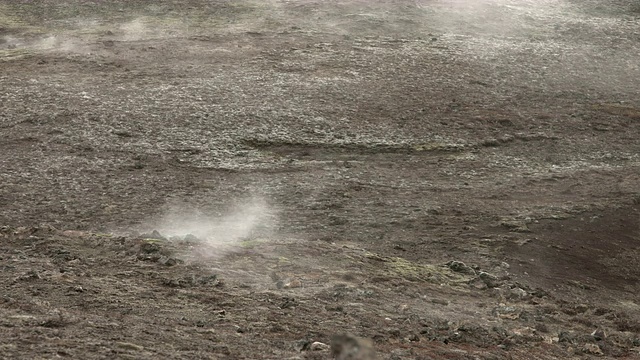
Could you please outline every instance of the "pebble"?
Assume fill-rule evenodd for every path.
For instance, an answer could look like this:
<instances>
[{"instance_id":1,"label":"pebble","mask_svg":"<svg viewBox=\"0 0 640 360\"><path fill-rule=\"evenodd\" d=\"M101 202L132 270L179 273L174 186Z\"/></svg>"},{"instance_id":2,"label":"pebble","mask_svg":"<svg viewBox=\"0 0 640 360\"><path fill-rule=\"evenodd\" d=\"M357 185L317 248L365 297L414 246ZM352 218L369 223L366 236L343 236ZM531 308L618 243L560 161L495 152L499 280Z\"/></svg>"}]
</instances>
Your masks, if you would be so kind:
<instances>
[{"instance_id":1,"label":"pebble","mask_svg":"<svg viewBox=\"0 0 640 360\"><path fill-rule=\"evenodd\" d=\"M509 294L509 298L514 299L525 299L529 297L529 293L525 290L521 288L517 287L510 289Z\"/></svg>"},{"instance_id":2,"label":"pebble","mask_svg":"<svg viewBox=\"0 0 640 360\"><path fill-rule=\"evenodd\" d=\"M331 347L327 344L320 342L315 341L309 347L311 351L328 351L330 348Z\"/></svg>"},{"instance_id":3,"label":"pebble","mask_svg":"<svg viewBox=\"0 0 640 360\"><path fill-rule=\"evenodd\" d=\"M146 239L163 240L167 240L165 237L156 230L154 230L150 233L145 233L140 235L140 237Z\"/></svg>"},{"instance_id":4,"label":"pebble","mask_svg":"<svg viewBox=\"0 0 640 360\"><path fill-rule=\"evenodd\" d=\"M116 347L127 350L141 351L145 348L144 347L136 344L124 342L116 342L115 345Z\"/></svg>"},{"instance_id":5,"label":"pebble","mask_svg":"<svg viewBox=\"0 0 640 360\"><path fill-rule=\"evenodd\" d=\"M502 305L493 309L492 313L494 314L492 315L499 317L503 319L507 319L514 320L519 318L521 313L520 309L510 306Z\"/></svg>"},{"instance_id":6,"label":"pebble","mask_svg":"<svg viewBox=\"0 0 640 360\"><path fill-rule=\"evenodd\" d=\"M298 288L302 287L302 284L300 280L295 279L288 282L284 283L282 287L286 289L289 288Z\"/></svg>"},{"instance_id":7,"label":"pebble","mask_svg":"<svg viewBox=\"0 0 640 360\"><path fill-rule=\"evenodd\" d=\"M570 333L565 331L561 331L558 335L558 342L562 343L565 342L569 343L573 342L574 338L574 336Z\"/></svg>"},{"instance_id":8,"label":"pebble","mask_svg":"<svg viewBox=\"0 0 640 360\"><path fill-rule=\"evenodd\" d=\"M591 334L596 341L600 341L606 339L606 334L603 330L598 328L599 329L594 330Z\"/></svg>"},{"instance_id":9,"label":"pebble","mask_svg":"<svg viewBox=\"0 0 640 360\"><path fill-rule=\"evenodd\" d=\"M449 305L449 301L443 299L439 299L436 298L432 299L431 300L432 303L442 305L447 306Z\"/></svg>"},{"instance_id":10,"label":"pebble","mask_svg":"<svg viewBox=\"0 0 640 360\"><path fill-rule=\"evenodd\" d=\"M497 287L501 285L501 281L495 276L486 272L482 271L478 274L478 275L481 280L489 287L492 288Z\"/></svg>"},{"instance_id":11,"label":"pebble","mask_svg":"<svg viewBox=\"0 0 640 360\"><path fill-rule=\"evenodd\" d=\"M177 265L178 264L178 260L174 258L165 256L162 256L158 261L161 265L168 266L168 267Z\"/></svg>"},{"instance_id":12,"label":"pebble","mask_svg":"<svg viewBox=\"0 0 640 360\"><path fill-rule=\"evenodd\" d=\"M582 349L584 353L595 355L603 355L603 353L601 349L597 344L587 343L583 346L583 348Z\"/></svg>"},{"instance_id":13,"label":"pebble","mask_svg":"<svg viewBox=\"0 0 640 360\"><path fill-rule=\"evenodd\" d=\"M464 263L460 261L449 261L449 262L445 264L453 271L471 275L475 275L476 271L475 270Z\"/></svg>"}]
</instances>

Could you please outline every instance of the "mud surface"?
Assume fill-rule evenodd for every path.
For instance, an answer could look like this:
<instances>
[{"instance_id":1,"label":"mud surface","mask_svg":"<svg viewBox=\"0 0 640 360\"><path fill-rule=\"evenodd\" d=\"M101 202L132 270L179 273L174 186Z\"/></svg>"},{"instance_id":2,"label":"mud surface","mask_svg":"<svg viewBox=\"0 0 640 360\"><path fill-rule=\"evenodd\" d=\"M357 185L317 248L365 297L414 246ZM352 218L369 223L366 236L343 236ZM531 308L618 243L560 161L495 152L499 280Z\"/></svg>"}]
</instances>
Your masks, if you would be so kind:
<instances>
[{"instance_id":1,"label":"mud surface","mask_svg":"<svg viewBox=\"0 0 640 360\"><path fill-rule=\"evenodd\" d=\"M633 1L506 0L484 1L28 1L7 0L0 4L0 226L0 358L74 358L463 359L637 358L640 354L640 97L640 7Z\"/></svg>"}]
</instances>

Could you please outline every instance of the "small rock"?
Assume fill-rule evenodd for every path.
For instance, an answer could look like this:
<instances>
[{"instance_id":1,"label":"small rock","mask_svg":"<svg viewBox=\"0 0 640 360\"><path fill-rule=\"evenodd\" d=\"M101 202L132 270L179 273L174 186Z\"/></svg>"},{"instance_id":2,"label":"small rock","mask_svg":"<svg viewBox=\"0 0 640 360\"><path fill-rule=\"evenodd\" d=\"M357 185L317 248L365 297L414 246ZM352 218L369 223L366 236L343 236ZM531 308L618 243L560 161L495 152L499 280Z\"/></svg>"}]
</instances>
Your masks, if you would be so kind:
<instances>
[{"instance_id":1,"label":"small rock","mask_svg":"<svg viewBox=\"0 0 640 360\"><path fill-rule=\"evenodd\" d=\"M134 137L134 134L124 129L118 129L112 131L113 134L124 138L129 138ZM112 41L103 41L103 45L110 47L116 44Z\"/></svg>"},{"instance_id":2,"label":"small rock","mask_svg":"<svg viewBox=\"0 0 640 360\"><path fill-rule=\"evenodd\" d=\"M488 288L488 287L485 282L480 279L479 277L475 277L468 282L469 286L473 287L475 289L480 290L484 290ZM499 291L497 291L498 294L503 294Z\"/></svg>"},{"instance_id":3,"label":"small rock","mask_svg":"<svg viewBox=\"0 0 640 360\"><path fill-rule=\"evenodd\" d=\"M584 313L589 310L589 306L585 304L578 304L574 306L574 311L575 309L576 313L580 314Z\"/></svg>"},{"instance_id":4,"label":"small rock","mask_svg":"<svg viewBox=\"0 0 640 360\"><path fill-rule=\"evenodd\" d=\"M495 276L486 272L481 271L478 275L478 276L488 287L493 288L497 287L501 285L501 281Z\"/></svg>"},{"instance_id":5,"label":"small rock","mask_svg":"<svg viewBox=\"0 0 640 360\"><path fill-rule=\"evenodd\" d=\"M600 341L606 339L606 334L604 331L604 330L597 328L599 329L594 330L591 334L596 341Z\"/></svg>"},{"instance_id":6,"label":"small rock","mask_svg":"<svg viewBox=\"0 0 640 360\"><path fill-rule=\"evenodd\" d=\"M558 342L561 343L565 342L570 343L572 343L574 339L574 336L570 333L565 331L561 331L558 335Z\"/></svg>"},{"instance_id":7,"label":"small rock","mask_svg":"<svg viewBox=\"0 0 640 360\"><path fill-rule=\"evenodd\" d=\"M314 342L310 345L309 349L312 351L327 351L331 348L330 345L325 344L321 342Z\"/></svg>"},{"instance_id":8,"label":"small rock","mask_svg":"<svg viewBox=\"0 0 640 360\"><path fill-rule=\"evenodd\" d=\"M161 250L161 246L158 244L151 242L145 242L140 245L140 252L146 254L150 254L159 253Z\"/></svg>"},{"instance_id":9,"label":"small rock","mask_svg":"<svg viewBox=\"0 0 640 360\"><path fill-rule=\"evenodd\" d=\"M176 259L171 257L163 256L157 261L162 265L169 266L173 266L177 265L179 261Z\"/></svg>"},{"instance_id":10,"label":"small rock","mask_svg":"<svg viewBox=\"0 0 640 360\"><path fill-rule=\"evenodd\" d=\"M472 268L468 266L464 263L460 261L450 261L446 264L452 271L457 272L463 273L465 274L476 275L476 271Z\"/></svg>"},{"instance_id":11,"label":"small rock","mask_svg":"<svg viewBox=\"0 0 640 360\"><path fill-rule=\"evenodd\" d=\"M512 299L526 299L531 296L530 295L527 291L519 287L516 287L509 290L508 298Z\"/></svg>"},{"instance_id":12,"label":"small rock","mask_svg":"<svg viewBox=\"0 0 640 360\"><path fill-rule=\"evenodd\" d=\"M194 235L192 234L188 234L184 237L184 241L189 242L200 242L200 239Z\"/></svg>"},{"instance_id":13,"label":"small rock","mask_svg":"<svg viewBox=\"0 0 640 360\"><path fill-rule=\"evenodd\" d=\"M448 306L449 304L450 303L446 300L440 299L434 299L436 298L432 299L431 300L432 303L441 305Z\"/></svg>"},{"instance_id":14,"label":"small rock","mask_svg":"<svg viewBox=\"0 0 640 360\"><path fill-rule=\"evenodd\" d=\"M507 229L512 232L524 233L528 233L532 231L528 228L528 227L526 222L521 220L504 220L499 224L503 227Z\"/></svg>"},{"instance_id":15,"label":"small rock","mask_svg":"<svg viewBox=\"0 0 640 360\"><path fill-rule=\"evenodd\" d=\"M529 338L533 337L537 335L537 333L536 329L529 327L526 327L522 328L514 329L513 332L516 335Z\"/></svg>"},{"instance_id":16,"label":"small rock","mask_svg":"<svg viewBox=\"0 0 640 360\"><path fill-rule=\"evenodd\" d=\"M247 331L247 329L241 326L235 325L236 331L238 333L246 333Z\"/></svg>"},{"instance_id":17,"label":"small rock","mask_svg":"<svg viewBox=\"0 0 640 360\"><path fill-rule=\"evenodd\" d=\"M115 345L117 347L126 350L140 351L144 350L144 347L136 344L124 342L116 342Z\"/></svg>"},{"instance_id":18,"label":"small rock","mask_svg":"<svg viewBox=\"0 0 640 360\"><path fill-rule=\"evenodd\" d=\"M165 237L160 234L157 230L154 230L150 233L146 233L140 236L143 237L141 238L160 240L167 240Z\"/></svg>"},{"instance_id":19,"label":"small rock","mask_svg":"<svg viewBox=\"0 0 640 360\"><path fill-rule=\"evenodd\" d=\"M289 329L279 324L274 324L269 328L269 332L276 333L281 333L289 331L287 330ZM308 350L307 348L306 350ZM310 345L310 342L309 343Z\"/></svg>"},{"instance_id":20,"label":"small rock","mask_svg":"<svg viewBox=\"0 0 640 360\"><path fill-rule=\"evenodd\" d=\"M537 298L542 298L547 297L550 295L544 290L539 288L535 288L531 293L531 295Z\"/></svg>"},{"instance_id":21,"label":"small rock","mask_svg":"<svg viewBox=\"0 0 640 360\"><path fill-rule=\"evenodd\" d=\"M340 305L333 306L331 305L326 305L325 308L325 310L333 312L344 312L344 306Z\"/></svg>"},{"instance_id":22,"label":"small rock","mask_svg":"<svg viewBox=\"0 0 640 360\"><path fill-rule=\"evenodd\" d=\"M332 336L331 345L331 354L335 360L372 359L376 358L372 341L369 339L365 339L346 334L341 334Z\"/></svg>"},{"instance_id":23,"label":"small rock","mask_svg":"<svg viewBox=\"0 0 640 360\"><path fill-rule=\"evenodd\" d=\"M479 144L485 147L496 147L500 145L501 143L498 139L492 138L488 139L485 139Z\"/></svg>"},{"instance_id":24,"label":"small rock","mask_svg":"<svg viewBox=\"0 0 640 360\"><path fill-rule=\"evenodd\" d=\"M406 249L400 245L396 245L398 244L394 245L393 247L395 250L406 251Z\"/></svg>"},{"instance_id":25,"label":"small rock","mask_svg":"<svg viewBox=\"0 0 640 360\"><path fill-rule=\"evenodd\" d=\"M210 274L212 275L203 276L197 279L197 283L200 285L218 285L219 281L220 281L217 276L217 274Z\"/></svg>"},{"instance_id":26,"label":"small rock","mask_svg":"<svg viewBox=\"0 0 640 360\"><path fill-rule=\"evenodd\" d=\"M284 298L284 299L283 303L280 306L281 309L285 309L297 306L296 300L293 298Z\"/></svg>"},{"instance_id":27,"label":"small rock","mask_svg":"<svg viewBox=\"0 0 640 360\"><path fill-rule=\"evenodd\" d=\"M288 289L289 288L298 288L302 287L302 285L301 281L297 279L294 279L286 283L282 284L282 288Z\"/></svg>"},{"instance_id":28,"label":"small rock","mask_svg":"<svg viewBox=\"0 0 640 360\"><path fill-rule=\"evenodd\" d=\"M495 308L494 308L492 312L494 316L497 316L503 319L505 319L514 320L519 318L521 314L521 312L518 308L511 306L499 306Z\"/></svg>"},{"instance_id":29,"label":"small rock","mask_svg":"<svg viewBox=\"0 0 640 360\"><path fill-rule=\"evenodd\" d=\"M595 355L603 355L603 352L600 347L596 344L591 343L587 343L583 345L582 351L585 353Z\"/></svg>"}]
</instances>

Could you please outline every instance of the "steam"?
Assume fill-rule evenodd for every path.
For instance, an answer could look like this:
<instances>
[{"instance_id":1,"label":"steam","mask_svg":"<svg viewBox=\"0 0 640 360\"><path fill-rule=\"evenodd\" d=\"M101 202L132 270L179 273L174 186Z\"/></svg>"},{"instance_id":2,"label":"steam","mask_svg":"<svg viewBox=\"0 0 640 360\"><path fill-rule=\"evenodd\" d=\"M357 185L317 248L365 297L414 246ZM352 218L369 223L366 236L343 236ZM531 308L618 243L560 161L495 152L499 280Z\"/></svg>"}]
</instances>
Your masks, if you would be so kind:
<instances>
[{"instance_id":1,"label":"steam","mask_svg":"<svg viewBox=\"0 0 640 360\"><path fill-rule=\"evenodd\" d=\"M39 40L32 43L27 47L39 50L46 51L75 52L82 52L83 44L76 39L62 35L51 35Z\"/></svg>"},{"instance_id":2,"label":"steam","mask_svg":"<svg viewBox=\"0 0 640 360\"><path fill-rule=\"evenodd\" d=\"M187 240L196 238L204 246L199 246L192 255L200 259L216 259L228 254L239 248L243 242L266 236L276 221L274 213L269 208L265 200L260 198L252 198L241 202L224 214L208 214L199 210L189 209L184 206L176 206L169 210L156 225L156 229L163 235L173 240Z\"/></svg>"},{"instance_id":3,"label":"steam","mask_svg":"<svg viewBox=\"0 0 640 360\"><path fill-rule=\"evenodd\" d=\"M119 30L119 39L123 41L137 41L147 39L150 35L152 31L143 21L142 19L136 19L134 20L120 25Z\"/></svg>"},{"instance_id":4,"label":"steam","mask_svg":"<svg viewBox=\"0 0 640 360\"><path fill-rule=\"evenodd\" d=\"M437 26L451 33L467 33L474 36L483 35L495 35L502 36L527 35L539 31L541 22L552 20L558 20L563 14L567 14L567 8L563 0L453 0L436 8L438 16L432 18ZM434 7L430 5L422 5L422 7Z\"/></svg>"},{"instance_id":5,"label":"steam","mask_svg":"<svg viewBox=\"0 0 640 360\"><path fill-rule=\"evenodd\" d=\"M605 93L620 92L626 90L632 93L638 90L638 82L634 81L640 74L640 68L636 59L638 52L637 44L631 35L637 27L637 21L632 21L616 12L613 5L588 12L581 6L592 7L568 0L451 0L434 2L419 0L415 3L424 12L424 19L435 32L442 34L441 39L458 45L463 54L472 59L477 59L491 66L509 66L510 74L518 74L517 81L560 90L592 89Z\"/></svg>"},{"instance_id":6,"label":"steam","mask_svg":"<svg viewBox=\"0 0 640 360\"><path fill-rule=\"evenodd\" d=\"M71 31L51 33L37 38L29 37L21 37L17 35L7 35L0 37L0 50L7 49L21 49L45 52L51 52L74 53L85 54L96 50L95 44L105 40L127 42L131 42L151 39L154 34L167 35L163 31L148 25L143 18L138 18L131 21L120 24L106 24L109 26L102 25L95 21L77 20L78 31Z\"/></svg>"}]
</instances>

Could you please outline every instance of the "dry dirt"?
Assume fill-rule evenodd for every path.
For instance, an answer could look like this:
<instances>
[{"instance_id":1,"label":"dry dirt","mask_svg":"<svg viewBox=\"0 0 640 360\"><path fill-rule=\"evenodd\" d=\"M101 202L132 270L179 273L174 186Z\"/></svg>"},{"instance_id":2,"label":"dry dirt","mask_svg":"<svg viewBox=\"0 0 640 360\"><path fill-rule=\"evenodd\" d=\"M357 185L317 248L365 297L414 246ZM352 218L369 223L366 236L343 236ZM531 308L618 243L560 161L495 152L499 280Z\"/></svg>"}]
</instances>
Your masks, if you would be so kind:
<instances>
[{"instance_id":1,"label":"dry dirt","mask_svg":"<svg viewBox=\"0 0 640 360\"><path fill-rule=\"evenodd\" d=\"M235 1L29 1L5 0L0 3L0 226L0 359L98 358L277 359L564 359L640 358L640 6L632 0L324 1L305 0Z\"/></svg>"}]
</instances>

